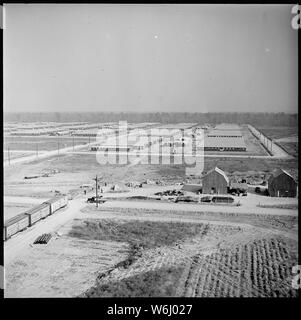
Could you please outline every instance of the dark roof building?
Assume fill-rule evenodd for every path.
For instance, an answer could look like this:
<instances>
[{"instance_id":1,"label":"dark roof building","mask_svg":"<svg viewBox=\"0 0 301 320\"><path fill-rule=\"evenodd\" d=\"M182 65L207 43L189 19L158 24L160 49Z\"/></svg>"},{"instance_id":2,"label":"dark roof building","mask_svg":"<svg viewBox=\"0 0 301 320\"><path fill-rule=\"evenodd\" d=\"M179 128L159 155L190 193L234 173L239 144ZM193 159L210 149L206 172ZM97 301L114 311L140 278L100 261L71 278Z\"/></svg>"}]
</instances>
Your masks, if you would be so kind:
<instances>
[{"instance_id":1,"label":"dark roof building","mask_svg":"<svg viewBox=\"0 0 301 320\"><path fill-rule=\"evenodd\" d=\"M202 193L209 194L227 194L227 188L229 184L229 179L225 173L225 172L220 169L217 166L206 173L202 178Z\"/></svg>"},{"instance_id":2,"label":"dark roof building","mask_svg":"<svg viewBox=\"0 0 301 320\"><path fill-rule=\"evenodd\" d=\"M297 183L293 176L291 175L286 171L282 169L276 169L269 178L268 181L268 187L269 195L275 197L295 197L297 193Z\"/></svg>"}]
</instances>

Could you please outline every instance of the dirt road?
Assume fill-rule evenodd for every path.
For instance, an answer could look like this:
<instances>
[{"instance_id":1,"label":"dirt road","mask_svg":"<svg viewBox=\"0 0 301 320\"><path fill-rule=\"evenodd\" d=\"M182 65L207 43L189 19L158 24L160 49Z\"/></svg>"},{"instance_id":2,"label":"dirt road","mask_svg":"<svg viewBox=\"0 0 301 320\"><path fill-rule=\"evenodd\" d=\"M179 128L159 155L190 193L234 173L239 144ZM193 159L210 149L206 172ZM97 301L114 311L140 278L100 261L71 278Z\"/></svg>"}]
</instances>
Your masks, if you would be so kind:
<instances>
[{"instance_id":1,"label":"dirt road","mask_svg":"<svg viewBox=\"0 0 301 320\"><path fill-rule=\"evenodd\" d=\"M298 216L298 210L285 209L263 208L257 207L235 206L227 206L199 204L172 203L157 201L159 202L151 201L138 201L132 200L128 201L124 200L117 200L112 201L108 201L101 205L103 207L129 208L146 209L169 210L173 210L187 212L187 211L210 212L236 213L243 214L262 214L277 215L281 215Z\"/></svg>"},{"instance_id":2,"label":"dirt road","mask_svg":"<svg viewBox=\"0 0 301 320\"><path fill-rule=\"evenodd\" d=\"M4 259L5 263L8 263L27 247L40 235L44 233L57 231L55 230L62 226L70 220L73 219L86 204L83 199L75 199L68 202L68 207L64 209L59 210L54 214L41 221L29 228L17 234L10 239L4 243Z\"/></svg>"},{"instance_id":3,"label":"dirt road","mask_svg":"<svg viewBox=\"0 0 301 320\"><path fill-rule=\"evenodd\" d=\"M64 154L68 152L80 150L89 147L96 145L99 145L99 141L94 142L96 141L90 143L77 145L73 147L73 146L68 147L60 149L58 153L58 150L53 150L44 152L41 154L39 154L38 159L44 159L60 154ZM15 164L26 163L37 160L37 156L38 155L34 154L29 156L13 159L8 162L8 160L4 161L4 166L13 165ZM108 142L111 141L112 137L108 137ZM120 135L119 138L121 138L126 135Z\"/></svg>"},{"instance_id":4,"label":"dirt road","mask_svg":"<svg viewBox=\"0 0 301 320\"><path fill-rule=\"evenodd\" d=\"M110 200L101 205L102 208L131 208L143 210L144 209L168 210L172 211L174 210L183 212L183 217L180 218L185 220L185 213L194 212L217 212L247 214L261 214L298 216L298 210L263 208L254 207L250 208L242 206L241 207L231 206L220 206L193 204L175 203L149 201L119 200ZM88 215L79 211L86 206L85 198L83 197L69 201L68 208L60 210L53 215L48 217L44 220L40 221L32 227L16 235L4 243L4 251L5 261L8 262L13 258L17 256L22 250L30 245L34 241L36 237L43 233L56 231L60 227L70 220L76 217L83 217ZM94 213L94 217L104 217L103 211L99 211L99 215ZM168 219L173 220L172 214Z\"/></svg>"}]
</instances>

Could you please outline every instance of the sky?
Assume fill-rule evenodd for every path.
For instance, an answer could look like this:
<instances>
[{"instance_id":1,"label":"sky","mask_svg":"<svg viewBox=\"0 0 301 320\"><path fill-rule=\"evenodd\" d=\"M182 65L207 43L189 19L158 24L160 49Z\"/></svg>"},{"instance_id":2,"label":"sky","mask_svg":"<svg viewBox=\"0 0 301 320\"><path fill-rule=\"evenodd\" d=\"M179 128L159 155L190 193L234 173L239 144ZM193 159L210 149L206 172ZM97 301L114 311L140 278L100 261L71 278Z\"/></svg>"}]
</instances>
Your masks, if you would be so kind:
<instances>
[{"instance_id":1,"label":"sky","mask_svg":"<svg viewBox=\"0 0 301 320\"><path fill-rule=\"evenodd\" d=\"M51 4L30 5L6 4L4 10L4 41L3 45L4 61L4 112L82 112L89 111L128 112L285 112L294 113L298 111L298 32L291 27L292 5L143 5L65 5Z\"/></svg>"}]
</instances>

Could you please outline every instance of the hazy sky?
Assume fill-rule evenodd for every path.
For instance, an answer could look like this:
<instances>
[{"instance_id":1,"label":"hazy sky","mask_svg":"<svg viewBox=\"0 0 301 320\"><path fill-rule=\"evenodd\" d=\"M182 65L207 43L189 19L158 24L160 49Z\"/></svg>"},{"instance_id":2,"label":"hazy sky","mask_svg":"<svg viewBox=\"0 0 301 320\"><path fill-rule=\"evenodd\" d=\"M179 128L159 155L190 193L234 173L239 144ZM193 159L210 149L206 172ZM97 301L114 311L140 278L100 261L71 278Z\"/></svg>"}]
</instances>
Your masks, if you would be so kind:
<instances>
[{"instance_id":1,"label":"hazy sky","mask_svg":"<svg viewBox=\"0 0 301 320\"><path fill-rule=\"evenodd\" d=\"M109 5L55 5L5 5L4 56L4 110L9 112L22 111L158 111L208 112L229 111L297 112L298 89L298 38L297 31L291 28L291 5Z\"/></svg>"}]
</instances>

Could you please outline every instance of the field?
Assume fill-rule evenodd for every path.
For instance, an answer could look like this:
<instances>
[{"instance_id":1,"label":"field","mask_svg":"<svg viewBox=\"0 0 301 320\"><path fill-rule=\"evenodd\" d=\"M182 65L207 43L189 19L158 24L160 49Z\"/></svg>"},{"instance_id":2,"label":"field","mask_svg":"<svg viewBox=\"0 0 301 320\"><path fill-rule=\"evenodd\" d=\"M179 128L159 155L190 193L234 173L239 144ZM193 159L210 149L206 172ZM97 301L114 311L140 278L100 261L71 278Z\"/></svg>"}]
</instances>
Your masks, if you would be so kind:
<instances>
[{"instance_id":1,"label":"field","mask_svg":"<svg viewBox=\"0 0 301 320\"><path fill-rule=\"evenodd\" d=\"M10 150L32 151L36 152L36 150L41 151L46 151L55 150L73 146L73 137L53 137L49 136L39 137L31 136L27 137L17 136L5 136L4 139L4 143L3 147L7 152L8 146ZM87 137L82 138L80 137L74 137L74 146L78 145L83 144L89 143L89 138ZM90 139L92 143L93 138Z\"/></svg>"},{"instance_id":2,"label":"field","mask_svg":"<svg viewBox=\"0 0 301 320\"><path fill-rule=\"evenodd\" d=\"M4 209L5 220L54 195L57 191L65 193L74 188L81 191L77 198L69 201L68 207L31 227L5 242L5 247L9 257L9 263L6 267L6 297L13 297L133 297L175 296L196 297L295 297L296 293L291 286L292 275L291 268L298 263L298 198L274 198L254 193L255 184L267 179L275 168L287 169L298 179L298 163L295 158L274 159L270 157L255 158L231 157L204 157L204 173L216 166L225 171L229 177L243 177L254 184L246 197L235 197L241 206L213 205L209 204L173 203L168 201L127 199L131 196L148 196L164 189L180 189L183 182L200 183L200 178L187 178L184 164L139 164L133 165L101 164L97 162L96 155L84 150L57 155L27 163L6 166L4 172ZM4 147L10 146L11 158L36 152L36 145L41 153L56 149L58 139L61 147L73 145L72 137L9 137ZM84 194L83 184L94 188L96 174L102 184L123 186L128 182L148 182L141 188L128 188L127 193L103 193L108 201L98 207L85 201L95 193L95 189ZM244 128L244 136L248 150L246 154L264 156L266 152L258 141ZM276 143L284 143L295 132L270 128L266 134L275 135ZM33 245L32 233L35 237L42 231L47 230L52 233L52 240L46 245ZM75 145L89 142L89 138L74 138ZM21 252L15 258L13 252ZM52 172L48 176L42 174Z\"/></svg>"},{"instance_id":3,"label":"field","mask_svg":"<svg viewBox=\"0 0 301 320\"><path fill-rule=\"evenodd\" d=\"M104 272L119 261L126 258L127 250L127 244L102 241L89 241L70 239L69 237L54 235L50 242L45 247L37 245L31 248L31 250L25 254L20 256L6 267L6 284L5 297L68 297L80 294L93 285L98 272Z\"/></svg>"},{"instance_id":4,"label":"field","mask_svg":"<svg viewBox=\"0 0 301 320\"><path fill-rule=\"evenodd\" d=\"M96 284L82 295L86 297L169 296L226 297L284 297L295 296L296 292L290 287L291 275L290 270L293 265L297 263L297 251L295 241L278 236L266 236L255 229L247 229L222 225L152 222L128 222L103 220L99 221L87 221L76 224L70 232L69 236L81 239L121 241L129 243L137 251L132 251L125 262L116 266L109 273L101 274L96 278Z\"/></svg>"},{"instance_id":5,"label":"field","mask_svg":"<svg viewBox=\"0 0 301 320\"><path fill-rule=\"evenodd\" d=\"M64 193L70 189L78 187L82 184L92 184L96 174L101 178L102 182L113 183L125 183L131 181L159 180L168 183L182 182L186 178L185 173L185 169L183 165L136 165L131 167L123 165L102 165L97 162L94 154L68 154L57 156L44 160L40 160L27 164L5 168L4 176L5 182L4 190L5 195L35 196L46 197L51 196L56 189ZM205 158L205 171L217 166L231 175L269 175L274 168L282 168L294 172L297 176L298 170L298 163L293 159L288 160L266 159L248 159L248 160L237 158ZM48 177L40 177L35 179L25 180L24 176L32 176L55 169L61 172Z\"/></svg>"},{"instance_id":6,"label":"field","mask_svg":"<svg viewBox=\"0 0 301 320\"><path fill-rule=\"evenodd\" d=\"M269 138L274 139L276 143L291 155L295 157L298 157L298 127L262 127L257 129L259 130Z\"/></svg>"},{"instance_id":7,"label":"field","mask_svg":"<svg viewBox=\"0 0 301 320\"><path fill-rule=\"evenodd\" d=\"M4 220L7 220L19 214L24 212L32 207L33 205L26 203L5 203L4 206L4 212L3 210L4 216Z\"/></svg>"}]
</instances>

